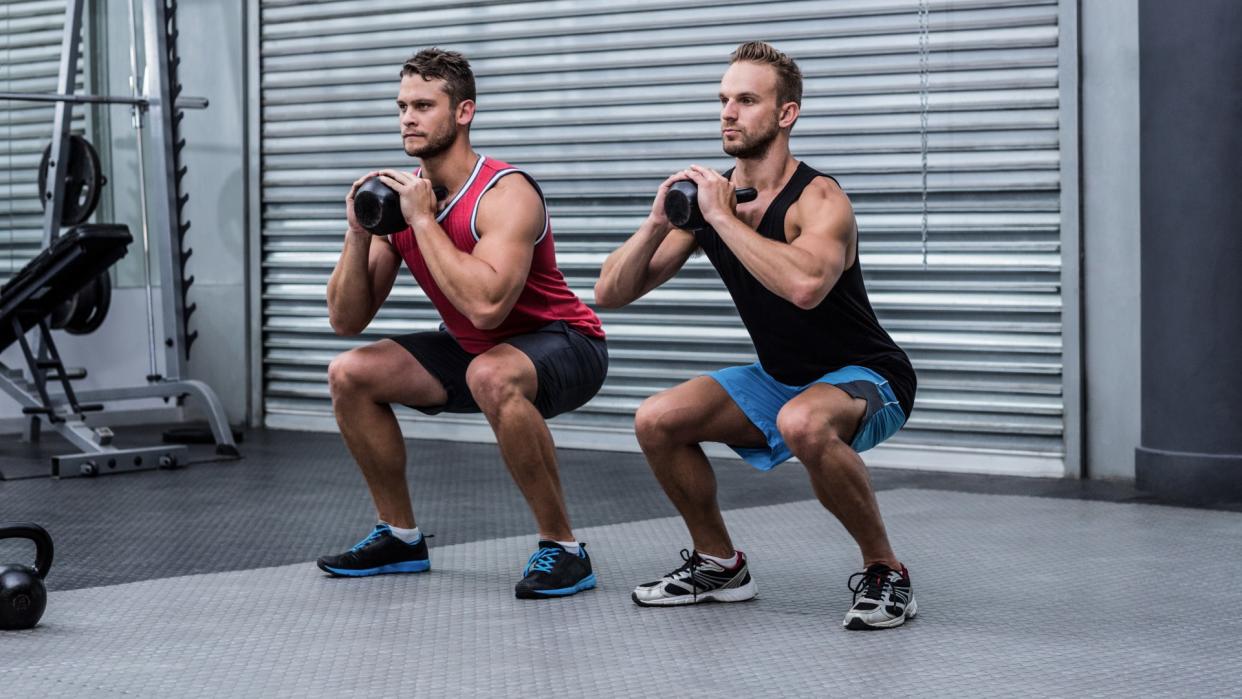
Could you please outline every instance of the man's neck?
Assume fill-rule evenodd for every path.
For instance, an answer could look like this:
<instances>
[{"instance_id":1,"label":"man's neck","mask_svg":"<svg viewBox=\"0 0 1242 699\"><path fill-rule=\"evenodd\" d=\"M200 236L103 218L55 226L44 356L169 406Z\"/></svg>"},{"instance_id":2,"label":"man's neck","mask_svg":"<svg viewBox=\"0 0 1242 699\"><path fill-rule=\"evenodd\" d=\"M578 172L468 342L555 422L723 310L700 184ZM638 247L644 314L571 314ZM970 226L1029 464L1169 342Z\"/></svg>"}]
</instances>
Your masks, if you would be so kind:
<instances>
[{"instance_id":1,"label":"man's neck","mask_svg":"<svg viewBox=\"0 0 1242 699\"><path fill-rule=\"evenodd\" d=\"M736 187L753 187L762 193L782 188L792 175L798 164L789 150L787 141L781 140L772 144L764 156L754 159L735 159L735 168L731 179Z\"/></svg>"},{"instance_id":2,"label":"man's neck","mask_svg":"<svg viewBox=\"0 0 1242 699\"><path fill-rule=\"evenodd\" d=\"M446 151L434 157L421 159L422 176L430 180L433 185L444 187L450 195L459 191L469 178L475 167L480 156L473 152L468 139L461 138Z\"/></svg>"}]
</instances>

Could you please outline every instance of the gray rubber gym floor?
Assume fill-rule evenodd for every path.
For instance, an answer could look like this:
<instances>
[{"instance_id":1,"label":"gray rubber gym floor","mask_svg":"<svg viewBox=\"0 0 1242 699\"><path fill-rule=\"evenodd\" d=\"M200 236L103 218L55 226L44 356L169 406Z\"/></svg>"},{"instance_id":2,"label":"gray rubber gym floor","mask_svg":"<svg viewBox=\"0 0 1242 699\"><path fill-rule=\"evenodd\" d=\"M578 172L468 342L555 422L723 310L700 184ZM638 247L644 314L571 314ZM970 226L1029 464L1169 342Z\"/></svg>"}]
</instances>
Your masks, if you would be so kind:
<instances>
[{"instance_id":1,"label":"gray rubber gym floor","mask_svg":"<svg viewBox=\"0 0 1242 699\"><path fill-rule=\"evenodd\" d=\"M356 580L327 579L313 564L315 556L351 545L374 521L360 478L335 435L259 431L247 434L242 462L199 462L188 468L54 482L44 478L0 482L0 520L39 520L57 540L48 609L38 629L0 634L0 696L720 696L834 696L873 692L927 696L1238 696L1242 675L1242 584L1238 580L1242 517L1235 508L1191 509L1159 505L1122 485L878 471L873 475L892 538L911 569L921 614L902 629L861 634L839 628L850 599L845 580L858 566L857 551L841 527L810 498L805 475L795 464L761 475L737 461L718 462L721 501L738 546L747 551L761 596L750 603L670 609L639 609L629 601L629 588L678 566L687 535L638 455L562 450L563 478L579 538L590 543L600 587L568 599L531 602L513 599L512 586L533 546L532 523L493 446L410 441L410 471L421 527L433 534L431 573ZM29 560L29 545L0 541L0 562ZM35 458L5 438L0 459Z\"/></svg>"}]
</instances>

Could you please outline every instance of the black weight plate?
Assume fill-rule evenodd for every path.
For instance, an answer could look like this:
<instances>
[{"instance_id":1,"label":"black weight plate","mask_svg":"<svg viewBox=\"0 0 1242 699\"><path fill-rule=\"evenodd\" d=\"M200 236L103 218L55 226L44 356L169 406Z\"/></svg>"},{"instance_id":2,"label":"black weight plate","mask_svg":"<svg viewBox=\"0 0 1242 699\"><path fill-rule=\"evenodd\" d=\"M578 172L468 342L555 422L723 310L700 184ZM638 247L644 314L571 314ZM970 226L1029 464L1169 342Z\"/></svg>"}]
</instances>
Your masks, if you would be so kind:
<instances>
[{"instance_id":1,"label":"black weight plate","mask_svg":"<svg viewBox=\"0 0 1242 699\"><path fill-rule=\"evenodd\" d=\"M111 283L109 274L105 272L98 276L78 294L86 296L82 299L87 310L85 313L72 315L64 328L68 333L76 335L83 335L92 333L100 327L105 319L110 307L111 297Z\"/></svg>"},{"instance_id":2,"label":"black weight plate","mask_svg":"<svg viewBox=\"0 0 1242 699\"><path fill-rule=\"evenodd\" d=\"M64 188L64 200L60 225L69 226L77 225L86 221L98 206L102 187L105 182L97 152L87 139L77 134L70 134L68 141L68 157ZM38 183L41 204L45 210L49 201L47 184L51 153L51 143L45 149L40 165Z\"/></svg>"},{"instance_id":3,"label":"black weight plate","mask_svg":"<svg viewBox=\"0 0 1242 699\"><path fill-rule=\"evenodd\" d=\"M76 302L64 325L64 329L71 334L83 334L74 330L83 327L95 312L99 292L98 277L86 283L75 295Z\"/></svg>"},{"instance_id":4,"label":"black weight plate","mask_svg":"<svg viewBox=\"0 0 1242 699\"><path fill-rule=\"evenodd\" d=\"M64 302L57 306L49 317L49 326L53 329L64 329L73 316L80 299L80 293L75 293Z\"/></svg>"}]
</instances>

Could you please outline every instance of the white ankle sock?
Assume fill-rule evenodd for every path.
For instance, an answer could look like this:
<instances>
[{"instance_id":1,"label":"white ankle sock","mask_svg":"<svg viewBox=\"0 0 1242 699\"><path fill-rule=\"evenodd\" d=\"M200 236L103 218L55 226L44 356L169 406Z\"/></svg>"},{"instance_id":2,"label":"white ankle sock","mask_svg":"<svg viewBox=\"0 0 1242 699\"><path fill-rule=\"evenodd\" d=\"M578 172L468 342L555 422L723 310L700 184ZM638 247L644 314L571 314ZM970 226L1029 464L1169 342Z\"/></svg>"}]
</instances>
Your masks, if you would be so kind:
<instances>
[{"instance_id":1,"label":"white ankle sock","mask_svg":"<svg viewBox=\"0 0 1242 699\"><path fill-rule=\"evenodd\" d=\"M390 524L387 525L395 537L408 544L416 544L423 535L417 526L411 529L400 528Z\"/></svg>"},{"instance_id":2,"label":"white ankle sock","mask_svg":"<svg viewBox=\"0 0 1242 699\"><path fill-rule=\"evenodd\" d=\"M696 552L701 558L712 561L726 569L731 569L737 566L740 561L740 552L736 551L731 558L722 558L702 553L703 552Z\"/></svg>"},{"instance_id":3,"label":"white ankle sock","mask_svg":"<svg viewBox=\"0 0 1242 699\"><path fill-rule=\"evenodd\" d=\"M579 555L581 549L580 545L576 540L572 541L557 541L553 540L568 552L575 555Z\"/></svg>"}]
</instances>

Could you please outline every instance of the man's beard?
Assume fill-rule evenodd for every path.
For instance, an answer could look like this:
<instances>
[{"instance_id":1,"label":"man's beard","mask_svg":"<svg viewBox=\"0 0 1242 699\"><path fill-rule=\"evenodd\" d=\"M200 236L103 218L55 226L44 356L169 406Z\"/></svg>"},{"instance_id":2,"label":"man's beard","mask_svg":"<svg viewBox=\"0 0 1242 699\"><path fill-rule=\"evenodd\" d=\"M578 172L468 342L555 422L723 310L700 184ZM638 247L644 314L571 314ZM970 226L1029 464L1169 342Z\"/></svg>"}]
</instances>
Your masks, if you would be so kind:
<instances>
[{"instance_id":1,"label":"man's beard","mask_svg":"<svg viewBox=\"0 0 1242 699\"><path fill-rule=\"evenodd\" d=\"M447 128L428 134L423 145L411 148L407 146L405 150L409 156L425 159L437 157L448 150L456 141L458 132L454 124L449 124Z\"/></svg>"},{"instance_id":2,"label":"man's beard","mask_svg":"<svg viewBox=\"0 0 1242 699\"><path fill-rule=\"evenodd\" d=\"M749 137L744 132L740 142L731 144L726 142L722 144L724 152L730 156L741 159L760 159L765 156L779 132L779 124L777 120L773 120L769 129Z\"/></svg>"}]
</instances>

